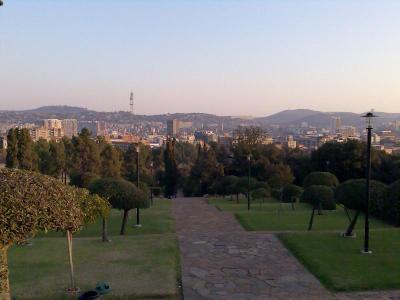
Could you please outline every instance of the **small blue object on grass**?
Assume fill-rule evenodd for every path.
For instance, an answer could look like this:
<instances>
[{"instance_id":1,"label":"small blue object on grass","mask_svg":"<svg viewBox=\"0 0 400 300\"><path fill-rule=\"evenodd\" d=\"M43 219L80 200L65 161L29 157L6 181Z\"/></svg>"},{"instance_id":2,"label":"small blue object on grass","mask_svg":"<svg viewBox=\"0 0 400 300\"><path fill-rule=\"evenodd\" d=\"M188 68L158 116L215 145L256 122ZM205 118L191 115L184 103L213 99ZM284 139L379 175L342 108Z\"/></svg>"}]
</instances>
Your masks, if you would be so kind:
<instances>
[{"instance_id":1,"label":"small blue object on grass","mask_svg":"<svg viewBox=\"0 0 400 300\"><path fill-rule=\"evenodd\" d=\"M111 290L110 286L108 286L110 285L104 282L98 282L95 289L100 295L104 295L109 293Z\"/></svg>"}]
</instances>

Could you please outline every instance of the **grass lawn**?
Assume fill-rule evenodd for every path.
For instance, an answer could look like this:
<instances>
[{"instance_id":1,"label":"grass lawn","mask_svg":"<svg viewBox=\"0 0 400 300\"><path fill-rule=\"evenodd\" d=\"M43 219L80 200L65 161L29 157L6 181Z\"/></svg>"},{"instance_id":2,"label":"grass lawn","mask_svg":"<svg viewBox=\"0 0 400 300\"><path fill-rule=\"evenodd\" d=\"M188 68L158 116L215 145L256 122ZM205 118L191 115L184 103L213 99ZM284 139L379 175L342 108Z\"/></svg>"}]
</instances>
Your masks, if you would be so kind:
<instances>
[{"instance_id":1,"label":"grass lawn","mask_svg":"<svg viewBox=\"0 0 400 300\"><path fill-rule=\"evenodd\" d=\"M77 285L83 290L93 289L98 281L106 282L110 284L112 292L103 299L177 299L179 294L177 283L180 277L179 250L174 228L174 222L170 209L171 204L170 200L157 200L152 208L143 211L142 228L132 228L135 221L133 210L126 236L118 236L122 218L120 211L113 211L109 221L109 233L112 243L102 243L100 238L101 223L90 225L74 238L73 242L75 271ZM33 240L33 246L13 246L9 252L9 260L10 280L12 296L16 299L69 299L64 292L69 285L69 268L66 238L60 233L42 234Z\"/></svg>"},{"instance_id":2,"label":"grass lawn","mask_svg":"<svg viewBox=\"0 0 400 300\"><path fill-rule=\"evenodd\" d=\"M234 201L230 201L227 199L210 199L209 203L214 205L221 210L233 212L238 220L245 229L249 231L307 231L311 213L311 205L304 203L296 203L294 212L292 209L292 205L288 203L280 203L273 198L269 198L263 203L259 201L252 203L250 212L247 209L247 203L246 199L240 199L239 205ZM347 228L349 221L343 209L339 207L334 211L324 211L322 216L315 214L313 226L313 230L332 230L343 231ZM371 218L371 228L390 228L390 225L373 218ZM356 228L361 228L361 224L362 216L359 217Z\"/></svg>"},{"instance_id":3,"label":"grass lawn","mask_svg":"<svg viewBox=\"0 0 400 300\"><path fill-rule=\"evenodd\" d=\"M400 229L391 229L371 231L370 236L370 247L373 252L372 256L359 253L363 244L363 231L357 231L358 236L355 239L339 237L336 233L319 232L297 233L283 233L279 235L282 241L307 268L318 277L323 284L328 288L337 291L400 289L400 282L399 278L400 270Z\"/></svg>"}]
</instances>

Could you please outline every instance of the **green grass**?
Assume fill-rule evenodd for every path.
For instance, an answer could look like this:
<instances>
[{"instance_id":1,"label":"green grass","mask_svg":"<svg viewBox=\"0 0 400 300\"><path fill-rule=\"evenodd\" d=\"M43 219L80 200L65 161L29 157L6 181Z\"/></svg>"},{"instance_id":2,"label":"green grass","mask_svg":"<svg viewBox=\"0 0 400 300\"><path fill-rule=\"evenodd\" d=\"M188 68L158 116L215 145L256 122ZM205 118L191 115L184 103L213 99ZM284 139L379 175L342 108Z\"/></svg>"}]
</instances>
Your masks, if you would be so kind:
<instances>
[{"instance_id":1,"label":"green grass","mask_svg":"<svg viewBox=\"0 0 400 300\"><path fill-rule=\"evenodd\" d=\"M101 228L100 223L88 226L81 234L75 236L73 242L75 271L77 285L83 290L93 289L98 281L103 281L110 284L112 291L105 299L176 299L179 293L177 283L180 277L179 250L176 236L174 232L174 222L171 212L171 202L167 200L157 200L152 208L143 211L142 228L133 228L134 218L130 221L126 236L118 236L122 217L118 211L113 211L109 221L111 243L103 243L100 238ZM12 295L16 299L69 299L64 291L70 285L69 278L69 268L66 238L60 233L53 232L34 239L32 246L13 246L9 251L9 260L10 280Z\"/></svg>"},{"instance_id":2,"label":"green grass","mask_svg":"<svg viewBox=\"0 0 400 300\"><path fill-rule=\"evenodd\" d=\"M323 284L328 288L335 291L383 290L388 289L400 289L400 283L399 279L400 269L400 229L388 229L382 230L371 231L370 247L373 252L372 256L359 253L363 244L363 236L362 231L357 232L358 236L354 239L350 238L342 238L336 233L319 232L305 233L283 233L279 235L282 241L307 268L318 277Z\"/></svg>"},{"instance_id":3,"label":"green grass","mask_svg":"<svg viewBox=\"0 0 400 300\"><path fill-rule=\"evenodd\" d=\"M239 203L225 199L210 199L209 203L215 205L219 210L233 212L240 223L246 230L251 231L307 231L311 213L311 205L304 203L296 203L294 212L292 209L292 205L288 203L280 203L273 198L269 198L263 203L259 201L252 203L250 212L247 209L247 203L246 199L241 199ZM343 231L347 228L349 221L343 209L339 207L334 211L324 211L322 216L315 214L313 229L317 231L324 230L330 230ZM389 228L392 226L373 218L371 220L371 228ZM361 221L357 223L356 229L362 226ZM358 219L362 221L362 216Z\"/></svg>"},{"instance_id":4,"label":"green grass","mask_svg":"<svg viewBox=\"0 0 400 300\"><path fill-rule=\"evenodd\" d=\"M134 209L130 210L128 222L125 235L159 234L168 233L172 233L175 231L174 226L174 219L170 213L171 203L169 200L160 200L156 199L154 205L149 209L140 209L140 222L143 226L138 228L133 226L136 224L136 210ZM119 235L121 226L123 213L122 211L113 209L110 213L108 220L108 231L109 235ZM90 237L101 236L102 221L100 219L95 223L89 225L81 231L75 234L76 237ZM48 232L47 234L42 233L37 236L41 237L61 237L64 235L59 232Z\"/></svg>"}]
</instances>

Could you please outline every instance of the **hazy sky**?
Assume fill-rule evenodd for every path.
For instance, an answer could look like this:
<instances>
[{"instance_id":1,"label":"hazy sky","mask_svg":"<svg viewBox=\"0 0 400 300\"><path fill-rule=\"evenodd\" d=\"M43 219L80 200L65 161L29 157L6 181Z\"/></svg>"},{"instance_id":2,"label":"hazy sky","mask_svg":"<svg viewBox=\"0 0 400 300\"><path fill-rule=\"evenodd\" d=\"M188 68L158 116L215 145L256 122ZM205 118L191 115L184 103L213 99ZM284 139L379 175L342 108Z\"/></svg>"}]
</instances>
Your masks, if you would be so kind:
<instances>
[{"instance_id":1,"label":"hazy sky","mask_svg":"<svg viewBox=\"0 0 400 300\"><path fill-rule=\"evenodd\" d=\"M0 9L0 109L22 109L54 104L76 105L104 111L129 110L129 95L131 88L135 94L135 111L140 114L184 112L207 112L222 115L267 115L284 109L307 108L329 111L365 111L371 108L391 112L400 112L400 1L297 0L253 1L206 1L165 1L145 0L141 1L25 0L4 0L5 4Z\"/></svg>"}]
</instances>

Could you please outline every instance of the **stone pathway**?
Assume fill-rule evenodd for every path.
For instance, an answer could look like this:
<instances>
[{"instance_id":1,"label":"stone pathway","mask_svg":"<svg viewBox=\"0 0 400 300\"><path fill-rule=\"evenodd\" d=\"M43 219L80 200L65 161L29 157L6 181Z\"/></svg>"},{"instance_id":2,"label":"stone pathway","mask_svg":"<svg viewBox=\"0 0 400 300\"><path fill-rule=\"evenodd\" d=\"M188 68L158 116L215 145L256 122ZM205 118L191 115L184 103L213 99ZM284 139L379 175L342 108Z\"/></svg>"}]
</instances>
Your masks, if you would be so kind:
<instances>
[{"instance_id":1,"label":"stone pathway","mask_svg":"<svg viewBox=\"0 0 400 300\"><path fill-rule=\"evenodd\" d=\"M214 206L208 204L201 198L178 198L173 200L173 213L176 219L176 225L181 253L183 293L185 300L218 299L227 299L231 300L240 299L335 299L332 295L322 287L318 280L303 267L289 252L273 234L249 232L243 230L232 214L218 211Z\"/></svg>"}]
</instances>

